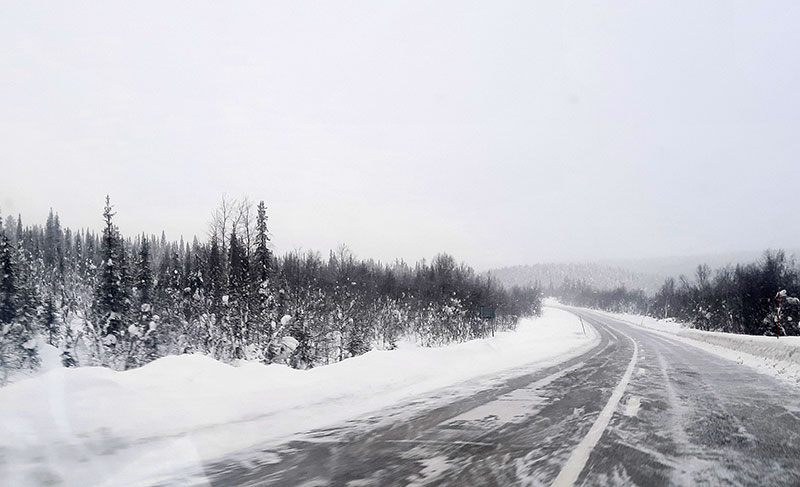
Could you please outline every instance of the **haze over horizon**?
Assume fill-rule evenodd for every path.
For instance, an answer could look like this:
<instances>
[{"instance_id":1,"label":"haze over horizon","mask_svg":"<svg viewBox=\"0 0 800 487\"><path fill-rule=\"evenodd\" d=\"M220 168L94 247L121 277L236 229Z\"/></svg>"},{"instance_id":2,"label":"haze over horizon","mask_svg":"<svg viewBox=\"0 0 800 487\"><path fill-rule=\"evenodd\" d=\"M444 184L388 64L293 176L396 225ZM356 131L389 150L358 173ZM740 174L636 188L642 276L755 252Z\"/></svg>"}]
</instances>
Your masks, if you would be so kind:
<instances>
[{"instance_id":1,"label":"haze over horizon","mask_svg":"<svg viewBox=\"0 0 800 487\"><path fill-rule=\"evenodd\" d=\"M518 1L466 6L460 2L309 5L250 2L236 4L139 2L131 5L17 2L4 5L0 26L0 213L22 215L25 223L43 223L51 206L66 226L100 228L103 199L108 192L117 210L117 223L125 235L166 232L169 238L205 236L210 216L223 194L266 201L276 250L309 249L326 252L344 242L361 258L418 260L445 251L479 269L540 262L592 261L800 247L800 226L790 224L797 202L800 96L797 90L800 5L792 2L713 2L675 7L668 2L603 5L532 4Z\"/></svg>"}]
</instances>

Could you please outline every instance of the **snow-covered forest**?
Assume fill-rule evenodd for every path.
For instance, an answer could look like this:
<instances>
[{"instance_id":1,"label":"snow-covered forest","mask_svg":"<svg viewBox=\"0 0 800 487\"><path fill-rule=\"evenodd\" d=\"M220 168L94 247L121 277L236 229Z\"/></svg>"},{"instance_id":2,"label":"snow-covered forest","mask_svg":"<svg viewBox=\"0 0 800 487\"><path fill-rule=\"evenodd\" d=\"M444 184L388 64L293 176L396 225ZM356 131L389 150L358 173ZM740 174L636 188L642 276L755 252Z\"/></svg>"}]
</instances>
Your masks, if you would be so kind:
<instances>
[{"instance_id":1,"label":"snow-covered forest","mask_svg":"<svg viewBox=\"0 0 800 487\"><path fill-rule=\"evenodd\" d=\"M708 265L699 265L693 277L668 278L653 297L649 297L641 290L622 287L608 290L599 290L582 281L565 280L561 286L546 288L545 293L559 297L565 303L616 312L644 314L657 318L673 318L702 330L719 331L757 335L775 335L779 322L781 335L800 335L800 308L795 297L800 295L800 268L795 260L787 257L784 251L766 251L762 258L753 263L722 267L713 271ZM780 320L776 320L778 312L777 293L786 291L781 307Z\"/></svg>"},{"instance_id":2,"label":"snow-covered forest","mask_svg":"<svg viewBox=\"0 0 800 487\"><path fill-rule=\"evenodd\" d=\"M102 215L103 232L66 228L52 210L45 224L26 224L20 215L0 220L0 381L6 382L10 372L37 369L44 351L50 356L56 353L65 366L100 365L120 370L136 367L169 354L201 353L226 362L243 359L285 363L297 368L309 368L362 354L374 348L390 349L406 338L426 347L467 340L514 327L520 316L540 314L540 290L534 287L506 289L444 253L412 266L400 260L391 264L357 259L344 245L324 258L313 251L274 255L265 203L224 200L212 216L207 240L168 241L164 235L124 236L114 223L115 211L108 197ZM490 322L480 318L481 306L496 308L496 318Z\"/></svg>"}]
</instances>

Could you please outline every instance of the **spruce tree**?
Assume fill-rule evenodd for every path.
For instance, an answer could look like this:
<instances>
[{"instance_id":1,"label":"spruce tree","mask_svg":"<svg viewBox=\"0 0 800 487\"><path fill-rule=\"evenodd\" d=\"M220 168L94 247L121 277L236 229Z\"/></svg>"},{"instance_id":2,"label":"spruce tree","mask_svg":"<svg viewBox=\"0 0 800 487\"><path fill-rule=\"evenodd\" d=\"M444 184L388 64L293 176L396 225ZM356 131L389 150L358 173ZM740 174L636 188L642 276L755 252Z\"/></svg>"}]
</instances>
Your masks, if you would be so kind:
<instances>
[{"instance_id":1,"label":"spruce tree","mask_svg":"<svg viewBox=\"0 0 800 487\"><path fill-rule=\"evenodd\" d=\"M56 313L56 309L53 296L48 296L45 301L44 311L42 324L48 338L47 342L54 347L58 347L60 336L60 329Z\"/></svg>"},{"instance_id":2,"label":"spruce tree","mask_svg":"<svg viewBox=\"0 0 800 487\"><path fill-rule=\"evenodd\" d=\"M17 245L20 245L23 240L24 236L24 232L21 214L18 214L17 220L16 237L16 241Z\"/></svg>"},{"instance_id":3,"label":"spruce tree","mask_svg":"<svg viewBox=\"0 0 800 487\"><path fill-rule=\"evenodd\" d=\"M16 271L13 256L13 249L9 240L3 231L0 235L0 325L10 324L16 317L18 312L17 305Z\"/></svg>"},{"instance_id":4,"label":"spruce tree","mask_svg":"<svg viewBox=\"0 0 800 487\"><path fill-rule=\"evenodd\" d=\"M232 293L240 294L245 294L248 275L248 265L246 256L244 250L237 237L236 232L232 232L231 236L229 252L229 285Z\"/></svg>"},{"instance_id":5,"label":"spruce tree","mask_svg":"<svg viewBox=\"0 0 800 487\"><path fill-rule=\"evenodd\" d=\"M14 367L13 359L16 354L17 343L12 334L13 330L12 323L17 314L15 271L10 241L4 232L0 232L0 367L2 375L0 379L0 385L5 385L9 369Z\"/></svg>"},{"instance_id":6,"label":"spruce tree","mask_svg":"<svg viewBox=\"0 0 800 487\"><path fill-rule=\"evenodd\" d=\"M113 346L122 336L124 332L124 316L126 311L127 295L125 287L125 278L122 266L124 258L121 240L117 229L113 222L114 213L110 201L110 197L107 196L103 216L105 224L101 241L100 255L102 260L98 269L98 281L95 295L94 312L102 339L108 344Z\"/></svg>"},{"instance_id":7,"label":"spruce tree","mask_svg":"<svg viewBox=\"0 0 800 487\"><path fill-rule=\"evenodd\" d=\"M183 263L182 264L182 272L181 277L182 277L180 285L185 293L192 293L192 275L194 270L193 265L193 254L187 245L186 250L182 254Z\"/></svg>"},{"instance_id":8,"label":"spruce tree","mask_svg":"<svg viewBox=\"0 0 800 487\"><path fill-rule=\"evenodd\" d=\"M34 284L28 282L28 270L23 261L24 252L14 248L4 231L0 233L0 366L3 370L3 377L0 384L5 383L8 368L35 368L38 364L38 354L34 339L34 318L39 304Z\"/></svg>"},{"instance_id":9,"label":"spruce tree","mask_svg":"<svg viewBox=\"0 0 800 487\"><path fill-rule=\"evenodd\" d=\"M272 255L268 245L270 240L267 227L267 218L265 205L262 200L258 205L257 209L256 240L255 258L256 272L261 284L268 279L270 274L271 268Z\"/></svg>"},{"instance_id":10,"label":"spruce tree","mask_svg":"<svg viewBox=\"0 0 800 487\"><path fill-rule=\"evenodd\" d=\"M136 282L136 287L138 294L140 304L150 304L152 299L153 281L150 258L150 246L147 239L143 234L139 255Z\"/></svg>"},{"instance_id":11,"label":"spruce tree","mask_svg":"<svg viewBox=\"0 0 800 487\"><path fill-rule=\"evenodd\" d=\"M55 244L55 264L59 277L63 279L65 263L65 253L64 234L61 227L59 216L56 212L54 222Z\"/></svg>"},{"instance_id":12,"label":"spruce tree","mask_svg":"<svg viewBox=\"0 0 800 487\"><path fill-rule=\"evenodd\" d=\"M159 265L155 285L160 301L159 305L167 305L167 298L172 288L172 269L173 265L172 260L172 254L167 247L163 252L163 256Z\"/></svg>"},{"instance_id":13,"label":"spruce tree","mask_svg":"<svg viewBox=\"0 0 800 487\"><path fill-rule=\"evenodd\" d=\"M153 277L151 267L150 244L143 233L139 252L136 271L137 309L137 337L131 337L131 340L141 340L144 361L148 362L157 358L156 325L153 314ZM132 356L129 360L129 367L139 365L139 360Z\"/></svg>"},{"instance_id":14,"label":"spruce tree","mask_svg":"<svg viewBox=\"0 0 800 487\"><path fill-rule=\"evenodd\" d=\"M85 248L86 264L90 267L97 264L97 245L95 237L93 233L89 231L85 231L85 239L86 243Z\"/></svg>"},{"instance_id":15,"label":"spruce tree","mask_svg":"<svg viewBox=\"0 0 800 487\"><path fill-rule=\"evenodd\" d=\"M208 260L208 280L206 284L211 301L210 310L219 317L219 313L222 297L225 292L224 276L223 271L222 257L217 237L212 235Z\"/></svg>"},{"instance_id":16,"label":"spruce tree","mask_svg":"<svg viewBox=\"0 0 800 487\"><path fill-rule=\"evenodd\" d=\"M272 290L276 284L271 282L272 262L272 253L269 247L270 239L267 226L266 206L262 200L257 207L256 236L256 246L254 254L254 268L253 272L254 286L253 293L256 293L251 301L253 312L252 319L257 327L257 331L260 336L266 339L272 335L273 327L273 314L276 303Z\"/></svg>"},{"instance_id":17,"label":"spruce tree","mask_svg":"<svg viewBox=\"0 0 800 487\"><path fill-rule=\"evenodd\" d=\"M248 310L247 296L248 292L248 264L245 252L234 230L231 234L229 252L229 295L228 321L231 343L233 350L233 358L239 359L244 357L243 348L243 340L247 336Z\"/></svg>"},{"instance_id":18,"label":"spruce tree","mask_svg":"<svg viewBox=\"0 0 800 487\"><path fill-rule=\"evenodd\" d=\"M46 223L45 230L45 239L43 251L43 256L45 265L54 267L56 259L56 248L57 246L56 241L55 216L51 207L49 213Z\"/></svg>"}]
</instances>

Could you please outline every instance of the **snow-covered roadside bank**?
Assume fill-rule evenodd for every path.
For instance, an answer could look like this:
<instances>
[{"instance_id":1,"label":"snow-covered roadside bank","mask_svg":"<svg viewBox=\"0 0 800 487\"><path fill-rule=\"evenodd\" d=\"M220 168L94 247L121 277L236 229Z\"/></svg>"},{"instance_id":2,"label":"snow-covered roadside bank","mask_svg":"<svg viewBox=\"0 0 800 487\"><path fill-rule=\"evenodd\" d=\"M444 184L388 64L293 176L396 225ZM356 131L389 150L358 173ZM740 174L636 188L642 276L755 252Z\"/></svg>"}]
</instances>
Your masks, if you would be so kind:
<instances>
[{"instance_id":1,"label":"snow-covered roadside bank","mask_svg":"<svg viewBox=\"0 0 800 487\"><path fill-rule=\"evenodd\" d=\"M600 339L590 327L585 336L579 320L566 311L547 308L541 318L523 320L515 332L501 333L494 337L440 348L409 348L392 351L376 351L332 365L301 372L284 366L249 363L234 368L200 355L169 356L132 371L118 372L101 368L57 369L0 389L0 484L4 486L29 485L148 485L178 469L193 469L202 475L201 462L254 446L278 442L302 432L329 426L376 411L431 391L490 374L496 374L537 361L543 367L571 358L593 347Z\"/></svg>"},{"instance_id":2,"label":"snow-covered roadside bank","mask_svg":"<svg viewBox=\"0 0 800 487\"><path fill-rule=\"evenodd\" d=\"M759 371L787 381L795 385L800 383L800 337L782 337L778 339L774 337L745 335L703 331L690 328L672 320L661 320L645 316L594 311L626 322L633 325L643 327L655 332L665 334L671 338L751 367Z\"/></svg>"}]
</instances>

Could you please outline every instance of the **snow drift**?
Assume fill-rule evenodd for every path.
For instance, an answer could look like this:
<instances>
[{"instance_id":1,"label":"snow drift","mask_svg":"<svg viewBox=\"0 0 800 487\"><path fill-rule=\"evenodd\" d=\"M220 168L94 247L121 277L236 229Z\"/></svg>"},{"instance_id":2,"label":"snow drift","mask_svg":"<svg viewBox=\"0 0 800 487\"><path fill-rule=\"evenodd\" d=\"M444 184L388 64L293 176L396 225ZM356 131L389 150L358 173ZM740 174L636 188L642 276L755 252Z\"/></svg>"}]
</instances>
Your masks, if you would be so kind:
<instances>
[{"instance_id":1,"label":"snow drift","mask_svg":"<svg viewBox=\"0 0 800 487\"><path fill-rule=\"evenodd\" d=\"M686 337L722 347L760 357L789 362L800 365L800 337L782 337L778 339L774 337L741 335L727 333L709 332L687 329L679 331L679 336Z\"/></svg>"}]
</instances>

